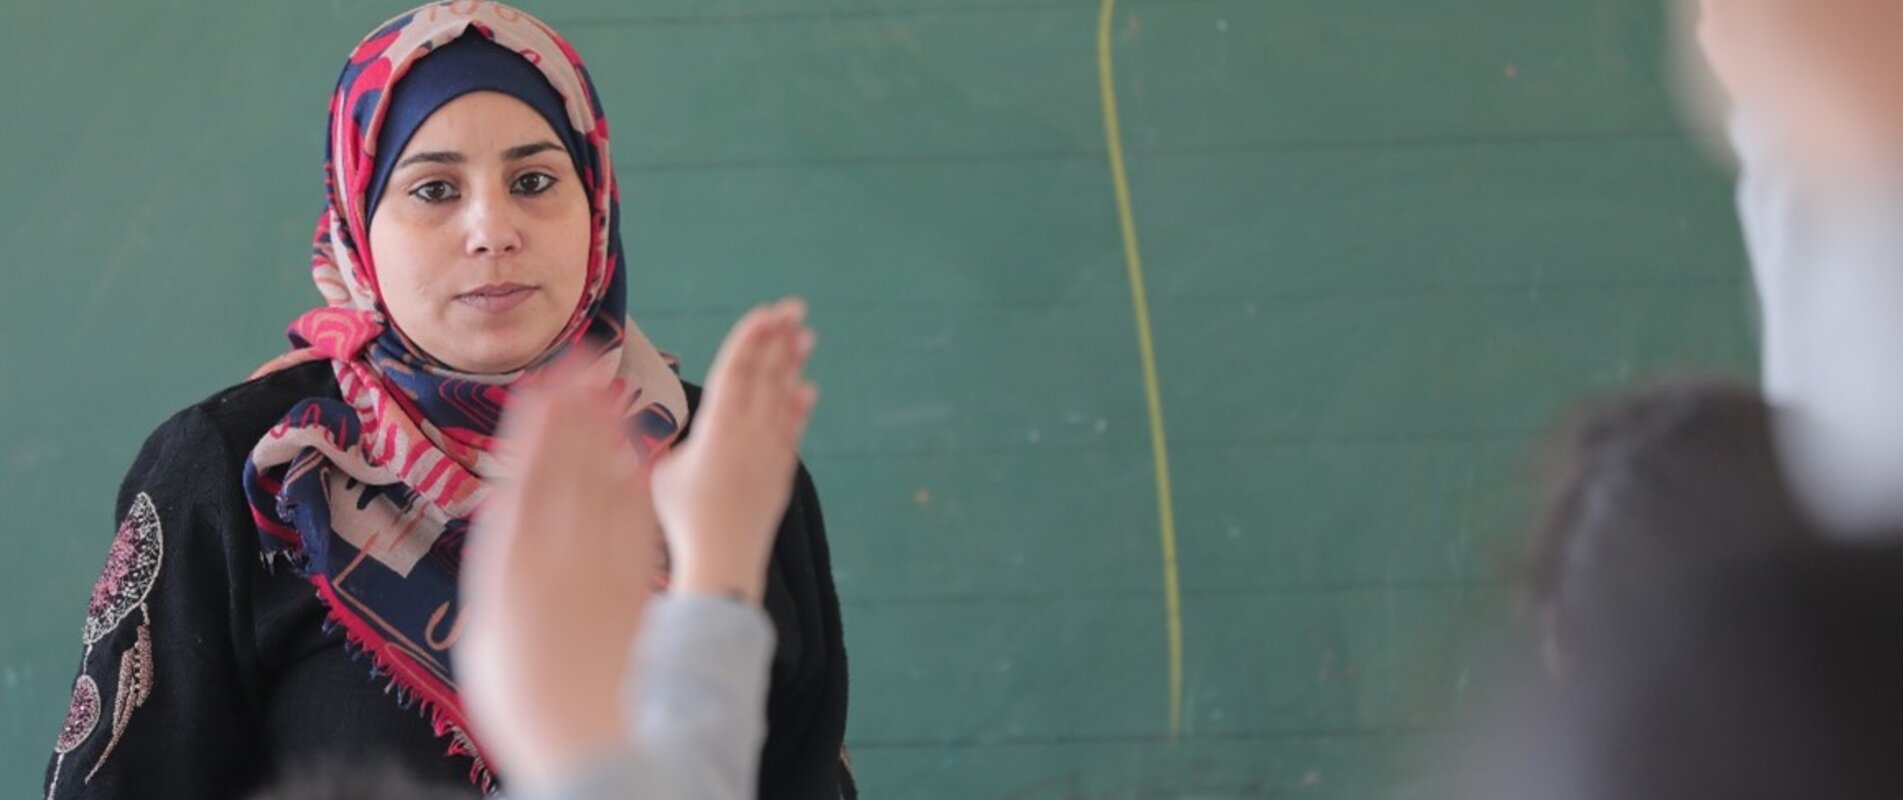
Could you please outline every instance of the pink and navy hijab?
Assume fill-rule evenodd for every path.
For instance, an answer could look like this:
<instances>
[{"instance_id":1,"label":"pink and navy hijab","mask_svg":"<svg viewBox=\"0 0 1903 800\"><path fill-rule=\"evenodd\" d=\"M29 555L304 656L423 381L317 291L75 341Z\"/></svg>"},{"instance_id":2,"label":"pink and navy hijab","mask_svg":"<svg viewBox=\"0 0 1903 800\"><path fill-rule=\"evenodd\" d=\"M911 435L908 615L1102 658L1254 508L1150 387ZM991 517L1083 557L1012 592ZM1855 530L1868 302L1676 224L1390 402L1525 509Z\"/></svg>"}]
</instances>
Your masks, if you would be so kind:
<instances>
[{"instance_id":1,"label":"pink and navy hijab","mask_svg":"<svg viewBox=\"0 0 1903 800\"><path fill-rule=\"evenodd\" d=\"M687 420L686 392L671 366L626 316L626 278L607 125L582 59L555 31L523 12L495 3L458 0L424 5L381 26L358 45L340 77L329 111L327 199L313 242L312 276L327 304L298 317L289 332L295 350L260 369L261 374L309 360L329 360L342 397L301 400L254 448L243 479L268 562L290 562L310 580L353 646L369 653L404 703L421 703L453 753L469 754L486 783L487 770L464 716L448 652L459 631L458 571L464 539L488 492L485 483L505 468L493 451L495 429L513 388L533 379L540 367L567 351L584 353L599 384L618 388L627 403L630 435L649 452L668 447ZM508 376L460 374L411 343L384 313L367 230L391 164L415 129L437 108L468 91L500 91L520 98L548 120L572 158L591 200L592 238L584 295L563 333L534 364Z\"/></svg>"}]
</instances>

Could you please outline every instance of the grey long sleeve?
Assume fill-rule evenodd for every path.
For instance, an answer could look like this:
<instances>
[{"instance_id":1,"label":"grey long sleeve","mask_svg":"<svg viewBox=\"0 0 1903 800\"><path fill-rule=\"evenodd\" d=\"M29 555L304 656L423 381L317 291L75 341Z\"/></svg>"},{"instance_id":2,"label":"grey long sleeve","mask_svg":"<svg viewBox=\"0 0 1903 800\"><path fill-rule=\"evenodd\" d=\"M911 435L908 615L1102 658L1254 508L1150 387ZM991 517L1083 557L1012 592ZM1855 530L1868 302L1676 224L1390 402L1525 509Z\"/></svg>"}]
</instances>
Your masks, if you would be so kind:
<instances>
[{"instance_id":1,"label":"grey long sleeve","mask_svg":"<svg viewBox=\"0 0 1903 800\"><path fill-rule=\"evenodd\" d=\"M1779 444L1792 484L1813 516L1837 536L1862 536L1903 523L1903 180L1888 174L1823 177L1805 169L1773 130L1742 118L1733 124L1732 138L1743 168L1738 187L1738 204L1763 315L1763 377L1766 396L1780 408Z\"/></svg>"},{"instance_id":2,"label":"grey long sleeve","mask_svg":"<svg viewBox=\"0 0 1903 800\"><path fill-rule=\"evenodd\" d=\"M756 795L761 750L766 734L765 708L774 638L771 622L763 610L719 597L664 595L650 605L634 656L634 670L625 689L625 715L633 740L625 750L586 764L541 794L520 796L518 800L749 800Z\"/></svg>"}]
</instances>

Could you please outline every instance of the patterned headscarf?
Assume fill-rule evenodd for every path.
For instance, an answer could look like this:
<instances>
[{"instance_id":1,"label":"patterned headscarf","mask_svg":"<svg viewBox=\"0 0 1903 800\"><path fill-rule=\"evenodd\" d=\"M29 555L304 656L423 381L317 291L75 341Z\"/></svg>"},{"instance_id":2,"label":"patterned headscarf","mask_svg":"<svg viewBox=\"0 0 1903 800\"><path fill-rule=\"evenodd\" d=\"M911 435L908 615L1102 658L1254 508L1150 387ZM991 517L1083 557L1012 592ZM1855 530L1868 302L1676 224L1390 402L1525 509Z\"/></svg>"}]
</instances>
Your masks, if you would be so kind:
<instances>
[{"instance_id":1,"label":"patterned headscarf","mask_svg":"<svg viewBox=\"0 0 1903 800\"><path fill-rule=\"evenodd\" d=\"M474 775L487 782L487 770L460 703L448 652L459 631L458 571L466 530L489 492L484 483L506 468L493 451L495 429L510 393L565 350L585 353L598 384L616 388L626 401L631 437L650 453L669 446L686 422L685 391L670 364L626 317L626 281L607 125L582 59L555 31L525 13L497 3L456 0L422 6L381 26L358 45L342 72L329 110L327 201L313 241L312 276L327 305L299 316L288 332L295 350L260 369L262 374L304 361L329 360L343 399L311 398L299 402L254 448L243 478L268 563L289 562L310 580L352 645L370 654L403 703L423 703L439 734L451 738L450 751L475 758ZM561 100L567 130L556 129L569 148L590 202L592 236L583 295L564 331L540 358L515 374L460 374L413 344L392 324L378 295L374 254L367 245L371 195L378 184L379 134L402 92L392 91L422 59L468 34L485 38L531 63ZM415 108L396 115L416 119Z\"/></svg>"}]
</instances>

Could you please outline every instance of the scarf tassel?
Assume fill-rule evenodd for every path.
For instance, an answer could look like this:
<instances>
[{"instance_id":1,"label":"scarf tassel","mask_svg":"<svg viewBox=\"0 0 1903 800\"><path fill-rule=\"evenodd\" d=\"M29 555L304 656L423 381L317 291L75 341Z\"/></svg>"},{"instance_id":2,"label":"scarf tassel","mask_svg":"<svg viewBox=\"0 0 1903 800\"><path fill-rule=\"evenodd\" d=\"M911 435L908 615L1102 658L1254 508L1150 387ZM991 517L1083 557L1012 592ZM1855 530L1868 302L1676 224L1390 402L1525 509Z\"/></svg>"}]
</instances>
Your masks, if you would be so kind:
<instances>
[{"instance_id":1,"label":"scarf tassel","mask_svg":"<svg viewBox=\"0 0 1903 800\"><path fill-rule=\"evenodd\" d=\"M383 652L371 644L337 611L335 603L326 603L327 611L323 626L328 635L341 629L344 635L346 651L354 661L368 658L371 678L384 682L384 692L394 697L402 709L414 711L428 721L435 736L449 739L447 756L471 758L469 778L485 795L496 791L495 775L473 740L440 704L412 690L397 679L397 671Z\"/></svg>"}]
</instances>

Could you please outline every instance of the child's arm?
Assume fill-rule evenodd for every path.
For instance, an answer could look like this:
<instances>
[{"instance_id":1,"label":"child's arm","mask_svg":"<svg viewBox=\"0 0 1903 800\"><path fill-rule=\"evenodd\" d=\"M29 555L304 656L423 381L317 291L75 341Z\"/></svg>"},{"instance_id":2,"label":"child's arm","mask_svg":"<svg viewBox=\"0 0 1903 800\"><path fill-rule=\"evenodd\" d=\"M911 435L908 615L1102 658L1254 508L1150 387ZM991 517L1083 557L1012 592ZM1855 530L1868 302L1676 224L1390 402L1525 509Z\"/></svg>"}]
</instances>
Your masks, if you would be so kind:
<instances>
[{"instance_id":1,"label":"child's arm","mask_svg":"<svg viewBox=\"0 0 1903 800\"><path fill-rule=\"evenodd\" d=\"M1869 35L1897 13L1889 5L1855 0L1819 0L1818 4L1741 3L1736 0L1704 0L1699 39L1732 107L1731 139L1741 166L1737 200L1762 312L1763 376L1767 397L1783 411L1779 436L1793 484L1818 519L1839 532L1867 532L1903 522L1903 389L1903 195L1903 150L1897 149L1896 109L1903 106L1903 76L1875 79L1903 67L1902 47L1875 47Z\"/></svg>"},{"instance_id":2,"label":"child's arm","mask_svg":"<svg viewBox=\"0 0 1903 800\"><path fill-rule=\"evenodd\" d=\"M543 800L625 797L739 800L756 795L774 631L760 605L776 528L793 488L797 446L816 397L802 372L814 345L801 303L790 301L752 312L736 326L715 362L693 436L647 470L639 464L615 411L574 374L554 373L541 391L514 400L503 432L515 470L486 505L464 568L468 620L456 661L480 742L497 760L513 797ZM665 519L675 567L670 593L642 614L654 565L659 521Z\"/></svg>"},{"instance_id":3,"label":"child's arm","mask_svg":"<svg viewBox=\"0 0 1903 800\"><path fill-rule=\"evenodd\" d=\"M1764 134L1741 122L1735 135L1741 162L1738 203L1762 314L1763 382L1767 398L1780 409L1779 444L1789 477L1811 513L1832 530L1855 535L1903 524L1903 180L1890 190L1830 183L1804 171L1775 141L1751 142Z\"/></svg>"},{"instance_id":4,"label":"child's arm","mask_svg":"<svg viewBox=\"0 0 1903 800\"><path fill-rule=\"evenodd\" d=\"M520 795L527 800L604 800L608 798L640 798L644 800L736 800L755 796L760 748L766 734L765 709L773 638L771 622L760 608L727 598L698 595L671 595L658 598L649 608L624 699L626 719L632 737L628 745L572 767L531 794Z\"/></svg>"}]
</instances>

